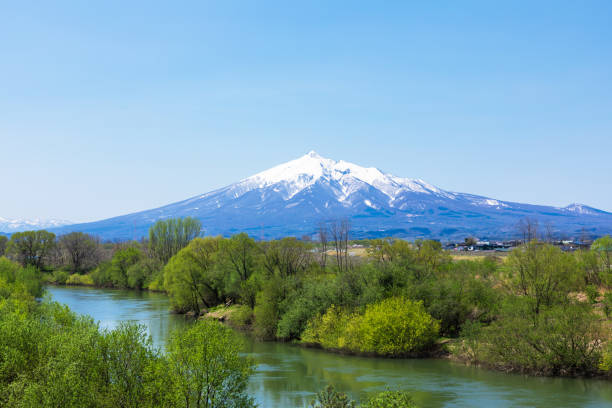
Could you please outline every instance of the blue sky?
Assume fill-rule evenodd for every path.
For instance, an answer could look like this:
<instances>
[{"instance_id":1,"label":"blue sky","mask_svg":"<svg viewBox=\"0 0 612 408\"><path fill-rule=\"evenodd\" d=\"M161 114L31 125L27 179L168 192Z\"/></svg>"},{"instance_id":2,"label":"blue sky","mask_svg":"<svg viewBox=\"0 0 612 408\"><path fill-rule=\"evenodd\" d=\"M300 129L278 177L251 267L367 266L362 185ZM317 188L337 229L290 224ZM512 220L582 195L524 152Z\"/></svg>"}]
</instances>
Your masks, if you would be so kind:
<instances>
[{"instance_id":1,"label":"blue sky","mask_svg":"<svg viewBox=\"0 0 612 408\"><path fill-rule=\"evenodd\" d=\"M233 2L21 2L0 4L0 171L2 183L0 217L53 217L79 221L93 220L159 206L218 188L315 149L324 156L376 167L400 176L422 178L442 188L514 201L563 206L578 201L612 212L612 3L608 1L444 2L377 2L339 1L275 2L255 1Z\"/></svg>"}]
</instances>

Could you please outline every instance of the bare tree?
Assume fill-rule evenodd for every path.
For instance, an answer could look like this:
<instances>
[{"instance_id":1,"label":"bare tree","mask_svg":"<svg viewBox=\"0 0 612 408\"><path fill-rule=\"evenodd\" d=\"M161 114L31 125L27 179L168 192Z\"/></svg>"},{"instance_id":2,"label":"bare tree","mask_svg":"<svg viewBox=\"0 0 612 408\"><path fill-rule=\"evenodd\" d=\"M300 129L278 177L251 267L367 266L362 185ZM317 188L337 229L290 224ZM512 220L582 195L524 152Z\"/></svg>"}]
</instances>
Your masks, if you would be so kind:
<instances>
[{"instance_id":1,"label":"bare tree","mask_svg":"<svg viewBox=\"0 0 612 408\"><path fill-rule=\"evenodd\" d=\"M325 270L326 266L327 259L328 239L328 228L326 222L320 222L318 230L318 234L320 245L320 257L319 261L322 269Z\"/></svg>"},{"instance_id":2,"label":"bare tree","mask_svg":"<svg viewBox=\"0 0 612 408\"><path fill-rule=\"evenodd\" d=\"M59 238L59 246L65 259L74 273L82 272L95 267L100 258L100 246L99 239L83 232L74 232L64 235Z\"/></svg>"},{"instance_id":3,"label":"bare tree","mask_svg":"<svg viewBox=\"0 0 612 408\"><path fill-rule=\"evenodd\" d=\"M527 217L522 219L518 222L518 228L519 232L522 236L523 243L526 243L538 239L538 233L539 223L536 219L532 219Z\"/></svg>"},{"instance_id":4,"label":"bare tree","mask_svg":"<svg viewBox=\"0 0 612 408\"><path fill-rule=\"evenodd\" d=\"M348 270L349 266L348 251L348 245L351 225L349 219L345 219L341 220L337 220L330 223L330 227L331 237L333 241L336 255L336 260L338 268L340 272Z\"/></svg>"}]
</instances>

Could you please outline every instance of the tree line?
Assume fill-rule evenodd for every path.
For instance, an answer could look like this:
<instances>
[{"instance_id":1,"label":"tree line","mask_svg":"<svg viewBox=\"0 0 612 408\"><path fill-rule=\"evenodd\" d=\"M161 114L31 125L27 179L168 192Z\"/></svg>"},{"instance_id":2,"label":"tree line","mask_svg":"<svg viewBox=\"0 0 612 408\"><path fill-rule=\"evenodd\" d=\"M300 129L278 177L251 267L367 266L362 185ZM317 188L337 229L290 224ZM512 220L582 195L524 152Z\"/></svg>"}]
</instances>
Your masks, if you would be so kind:
<instances>
[{"instance_id":1,"label":"tree line","mask_svg":"<svg viewBox=\"0 0 612 408\"><path fill-rule=\"evenodd\" d=\"M29 254L29 248L50 248L53 241L66 254L71 253L63 239L52 240L39 232L37 246L19 236L7 244L8 255L30 268L43 270L43 277L50 282L157 290L167 292L174 311L202 317L210 311L220 309L229 323L248 330L263 339L295 342L331 350L370 355L405 356L450 354L455 359L504 370L547 375L609 375L612 370L612 350L610 316L612 312L612 237L597 239L590 249L568 253L537 238L534 227L530 227L524 244L503 257L488 256L467 260L455 260L437 241L388 239L361 240L362 253L355 255L350 243L350 223L336 222L319 225L317 240L289 238L258 242L244 233L228 237L200 237L201 226L196 219L160 220L151 228L148 241L103 245L91 237L70 240L77 247L88 241L102 255L96 264L81 262L88 267L74 268L78 258L63 255L65 265L55 270L49 257Z\"/></svg>"}]
</instances>

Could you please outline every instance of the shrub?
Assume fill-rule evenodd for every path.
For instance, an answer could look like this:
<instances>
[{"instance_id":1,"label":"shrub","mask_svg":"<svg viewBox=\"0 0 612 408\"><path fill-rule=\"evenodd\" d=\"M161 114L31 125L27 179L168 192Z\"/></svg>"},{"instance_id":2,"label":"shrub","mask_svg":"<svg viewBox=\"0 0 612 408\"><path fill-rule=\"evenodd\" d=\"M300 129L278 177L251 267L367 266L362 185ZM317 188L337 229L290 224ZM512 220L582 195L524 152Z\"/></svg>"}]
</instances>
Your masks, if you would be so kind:
<instances>
[{"instance_id":1,"label":"shrub","mask_svg":"<svg viewBox=\"0 0 612 408\"><path fill-rule=\"evenodd\" d=\"M603 305L603 310L605 315L609 318L612 313L612 292L608 292L604 294Z\"/></svg>"},{"instance_id":2,"label":"shrub","mask_svg":"<svg viewBox=\"0 0 612 408\"><path fill-rule=\"evenodd\" d=\"M422 302L415 302L399 297L394 297L366 307L366 311L361 322L360 332L362 337L361 351L372 352L383 355L398 355L418 351L422 351L432 345L436 338L439 330L439 322L435 320L425 311Z\"/></svg>"},{"instance_id":3,"label":"shrub","mask_svg":"<svg viewBox=\"0 0 612 408\"><path fill-rule=\"evenodd\" d=\"M243 305L237 305L232 308L229 318L229 322L233 327L243 328L249 326L253 321L254 316L253 311L249 306Z\"/></svg>"},{"instance_id":4,"label":"shrub","mask_svg":"<svg viewBox=\"0 0 612 408\"><path fill-rule=\"evenodd\" d=\"M399 297L394 297L367 306L364 314L351 313L344 309L333 305L323 314L318 315L310 321L301 340L306 343L319 344L324 348L333 349L342 349L390 356L394 356L423 351L432 345L436 338L439 328L439 322L432 318L425 310L421 302L415 302Z\"/></svg>"},{"instance_id":5,"label":"shrub","mask_svg":"<svg viewBox=\"0 0 612 408\"><path fill-rule=\"evenodd\" d=\"M362 406L362 408L415 408L416 405L409 393L402 391L392 391L388 390L376 394L369 398Z\"/></svg>"},{"instance_id":6,"label":"shrub","mask_svg":"<svg viewBox=\"0 0 612 408\"><path fill-rule=\"evenodd\" d=\"M530 304L525 305L524 299L519 299L514 301L492 325L482 330L481 343L484 349L483 358L487 363L507 370L549 375L566 375L589 374L596 371L601 357L601 346L604 338L599 318L590 305L577 303L557 306L541 310L538 315L529 315Z\"/></svg>"},{"instance_id":7,"label":"shrub","mask_svg":"<svg viewBox=\"0 0 612 408\"><path fill-rule=\"evenodd\" d=\"M62 285L67 283L66 282L70 276L71 275L67 272L63 270L56 270L52 273L51 278L51 282L54 283Z\"/></svg>"},{"instance_id":8,"label":"shrub","mask_svg":"<svg viewBox=\"0 0 612 408\"><path fill-rule=\"evenodd\" d=\"M328 385L325 389L319 392L311 403L310 408L355 408L356 406L354 401L350 400L346 394L342 392L336 391L333 385Z\"/></svg>"},{"instance_id":9,"label":"shrub","mask_svg":"<svg viewBox=\"0 0 612 408\"><path fill-rule=\"evenodd\" d=\"M302 337L302 342L310 344L317 344L327 349L345 349L353 351L359 351L360 347L359 343L361 334L360 329L360 315L349 312L339 307L333 305L323 314L319 314L309 321Z\"/></svg>"},{"instance_id":10,"label":"shrub","mask_svg":"<svg viewBox=\"0 0 612 408\"><path fill-rule=\"evenodd\" d=\"M89 286L93 286L94 282L91 276L87 275L74 274L70 275L66 281L67 286L68 285Z\"/></svg>"},{"instance_id":11,"label":"shrub","mask_svg":"<svg viewBox=\"0 0 612 408\"><path fill-rule=\"evenodd\" d=\"M102 262L90 275L96 286L101 287L107 287L112 286L111 267L111 261Z\"/></svg>"},{"instance_id":12,"label":"shrub","mask_svg":"<svg viewBox=\"0 0 612 408\"><path fill-rule=\"evenodd\" d=\"M596 286L594 285L587 285L585 289L586 293L588 299L591 304L597 303L597 300L599 296L599 292Z\"/></svg>"}]
</instances>

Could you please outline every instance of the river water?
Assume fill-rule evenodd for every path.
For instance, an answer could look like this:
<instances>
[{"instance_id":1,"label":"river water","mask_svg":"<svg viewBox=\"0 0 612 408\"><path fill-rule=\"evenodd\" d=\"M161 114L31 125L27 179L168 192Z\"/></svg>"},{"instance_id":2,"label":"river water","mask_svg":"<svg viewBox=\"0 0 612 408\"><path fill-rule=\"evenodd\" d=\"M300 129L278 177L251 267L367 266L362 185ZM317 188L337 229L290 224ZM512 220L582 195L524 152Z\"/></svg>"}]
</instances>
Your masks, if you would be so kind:
<instances>
[{"instance_id":1,"label":"river water","mask_svg":"<svg viewBox=\"0 0 612 408\"><path fill-rule=\"evenodd\" d=\"M245 344L245 353L254 358L258 368L249 385L249 392L261 407L307 407L316 392L331 383L355 399L386 388L409 390L420 407L612 407L612 382L586 379L541 378L499 373L442 360L426 359L387 359L346 356L280 343L256 341L242 334ZM112 328L122 321L133 321L145 325L156 346L163 347L168 334L173 330L191 323L189 319L169 313L169 301L165 295L157 293L75 287L53 287L47 288L54 300L66 304L75 312L92 316L104 328Z\"/></svg>"}]
</instances>

